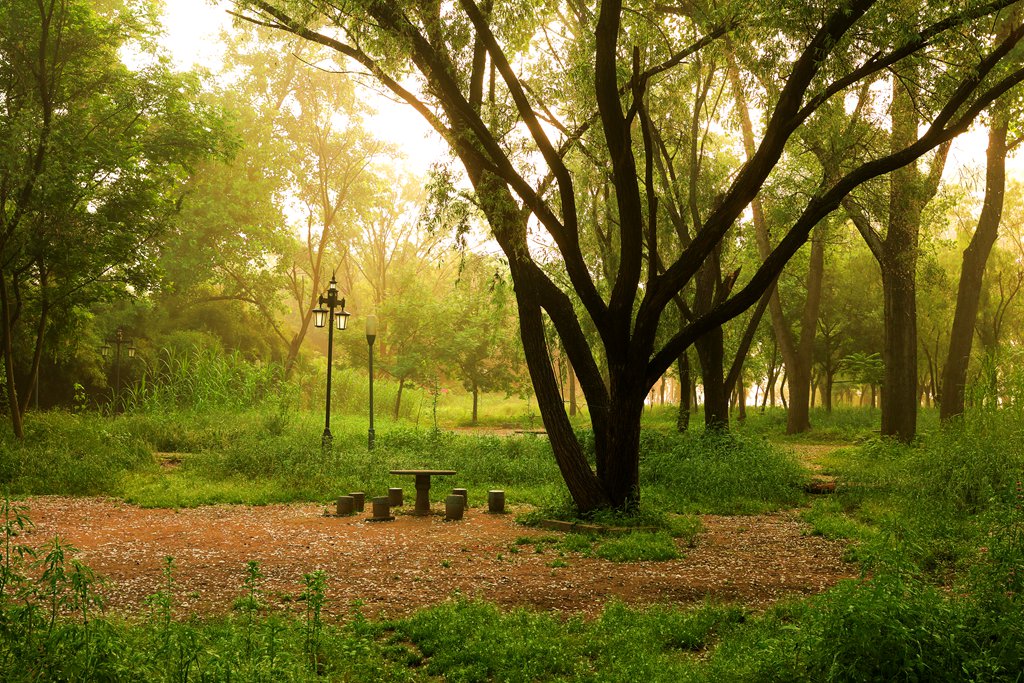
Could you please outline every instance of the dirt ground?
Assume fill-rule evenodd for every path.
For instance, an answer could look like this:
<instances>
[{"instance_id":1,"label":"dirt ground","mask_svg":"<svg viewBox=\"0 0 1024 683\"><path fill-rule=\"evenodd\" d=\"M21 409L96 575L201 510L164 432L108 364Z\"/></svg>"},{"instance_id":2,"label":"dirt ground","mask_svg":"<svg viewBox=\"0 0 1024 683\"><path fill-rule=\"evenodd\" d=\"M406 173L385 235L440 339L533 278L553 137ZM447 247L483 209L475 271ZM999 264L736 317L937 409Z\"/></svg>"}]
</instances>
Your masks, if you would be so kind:
<instances>
[{"instance_id":1,"label":"dirt ground","mask_svg":"<svg viewBox=\"0 0 1024 683\"><path fill-rule=\"evenodd\" d=\"M514 514L493 515L471 508L461 522L445 522L440 515L421 517L399 514L394 522L367 523L368 514L342 518L325 516L323 505L211 506L182 510L142 509L114 500L95 498L35 497L26 500L35 527L30 542L40 546L58 535L79 549L77 557L107 579L108 611L129 614L144 613L143 598L159 589L164 557L175 558L175 615L226 613L241 594L246 561L258 561L266 578L262 586L268 602L285 609L302 609L295 601L302 591L302 575L321 568L328 575L328 611L341 616L358 600L367 616L396 617L458 595L482 598L506 607L523 606L566 613L598 614L608 600L617 598L631 605L696 603L704 600L737 601L759 609L785 596L817 593L856 572L841 560L843 545L810 535L794 512L744 517L703 516L704 531L678 561L616 564L571 553L562 558L568 567L551 567L558 552L547 545L541 554L532 545L514 546L518 537L553 534L515 524Z\"/></svg>"}]
</instances>

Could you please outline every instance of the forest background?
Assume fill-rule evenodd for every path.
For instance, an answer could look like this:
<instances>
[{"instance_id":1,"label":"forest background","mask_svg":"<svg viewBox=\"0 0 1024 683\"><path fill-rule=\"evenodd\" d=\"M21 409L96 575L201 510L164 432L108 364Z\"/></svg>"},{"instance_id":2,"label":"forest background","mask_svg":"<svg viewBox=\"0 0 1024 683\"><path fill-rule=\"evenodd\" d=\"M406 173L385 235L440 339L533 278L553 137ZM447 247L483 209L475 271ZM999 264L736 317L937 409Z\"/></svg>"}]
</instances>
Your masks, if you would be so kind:
<instances>
[{"instance_id":1,"label":"forest background","mask_svg":"<svg viewBox=\"0 0 1024 683\"><path fill-rule=\"evenodd\" d=\"M413 92L389 78L388 69L417 83L400 47L387 44L385 20L377 18L381 44L359 54L310 36L287 12L302 12L302 4L238 3L217 70L175 68L162 38L158 3L15 3L4 11L4 146L0 291L5 409L15 436L23 434L23 414L32 409L140 406L157 400L170 378L202 354L227 354L287 383L288 410L317 410L323 401L326 338L312 329L312 310L333 276L345 297L354 327L336 336L335 364L356 376L366 367L369 347L360 327L371 313L380 321L374 348L381 415L418 416L468 391L459 423L476 424L481 395L510 400L505 425L545 422L566 479L574 451L557 415L587 414L597 428L598 485L569 486L580 507L628 500L636 491L636 457L616 477L601 473L604 451L637 451L637 433L604 432L607 412L621 401L633 425L636 406L676 403L680 430L700 405L706 425L720 428L745 417L748 407L784 406L790 434L808 431L810 408L852 405L880 409L881 432L909 442L916 432L918 406L940 406L946 419L963 412L965 388L984 376L998 396L1001 371L1017 362L1021 337L1022 188L1005 164L1017 145L1016 17L999 2L944 16L941 8L924 8L914 19L928 30L878 35L893 51L823 85L804 85L810 103L751 202L737 203L730 188L761 153L780 89L803 41L828 13L787 14L792 36L738 46L725 37L732 11L683 8L663 44L620 56L636 70L645 58L665 87L619 94L635 100L624 121L641 129L633 191L588 129L571 134L557 111L591 102L592 77L574 77L575 91L550 94L552 74L533 61L547 50L570 75L594 58L569 47L593 16L575 5L542 7L514 20L495 9L492 21L507 47L490 43L480 17L446 16L448 33L429 37L437 49L477 56L460 65L477 109L489 109L488 136L544 194L572 174L577 236L569 252L528 191L522 206L542 218L521 221L530 263L561 291L540 317L522 316L525 290L472 164L441 155L424 175L410 170L367 103L366 88L404 92L432 125L450 138L459 133L429 73ZM668 259L721 228L721 234L648 323L640 297L631 292L638 336L626 347L616 340L620 290L631 277L639 295L674 273ZM903 145L915 156L900 170L851 185L835 211L807 220L823 182L853 175ZM656 341L643 381L622 390L620 354ZM624 227L633 198L646 197L649 236L634 246ZM989 146L984 163L958 163L950 141L970 128L969 146ZM948 64L965 32L987 35L993 49ZM132 341L134 356L114 363L100 355L118 330ZM547 134L571 142L545 179ZM668 11L656 7L641 24L619 27L638 38ZM843 43L833 71L872 45ZM368 41L339 14L323 25ZM715 228L724 199L738 208L733 222ZM632 274L632 259L646 259L647 286ZM839 34L872 17L868 2ZM463 35L474 22L479 36L475 54ZM906 75L892 66L908 58ZM989 80L969 81L982 68Z\"/></svg>"}]
</instances>

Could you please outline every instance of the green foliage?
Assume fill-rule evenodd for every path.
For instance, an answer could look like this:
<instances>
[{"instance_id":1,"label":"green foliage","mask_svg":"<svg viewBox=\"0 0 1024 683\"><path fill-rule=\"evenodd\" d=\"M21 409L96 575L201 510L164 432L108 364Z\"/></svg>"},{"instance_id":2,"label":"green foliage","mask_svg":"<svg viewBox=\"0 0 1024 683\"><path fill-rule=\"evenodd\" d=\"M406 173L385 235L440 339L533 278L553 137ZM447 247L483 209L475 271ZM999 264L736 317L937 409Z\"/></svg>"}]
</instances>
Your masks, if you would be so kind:
<instances>
[{"instance_id":1,"label":"green foliage","mask_svg":"<svg viewBox=\"0 0 1024 683\"><path fill-rule=\"evenodd\" d=\"M92 413L69 414L61 412L33 413L26 423L25 440L16 440L9 431L0 431L0 484L14 493L81 495L116 495L120 492L124 472L138 468L144 468L152 463L151 451L144 437L137 434L126 420L111 420Z\"/></svg>"},{"instance_id":2,"label":"green foliage","mask_svg":"<svg viewBox=\"0 0 1024 683\"><path fill-rule=\"evenodd\" d=\"M288 409L295 390L294 385L285 383L283 368L273 363L261 365L245 361L238 352L225 354L215 349L194 348L186 351L165 350L157 360L153 369L145 375L141 381L125 393L126 408L129 412L162 413L184 410L204 412L219 410L241 410L273 401L282 412Z\"/></svg>"},{"instance_id":3,"label":"green foliage","mask_svg":"<svg viewBox=\"0 0 1024 683\"><path fill-rule=\"evenodd\" d=\"M685 611L658 607L636 610L611 602L598 619L590 623L574 617L565 622L552 615L520 610L503 613L490 604L462 599L425 610L396 624L394 640L406 640L415 644L421 654L426 674L460 681L631 680L676 681L693 679L698 660L685 656L700 651L745 618L738 608L707 605Z\"/></svg>"},{"instance_id":4,"label":"green foliage","mask_svg":"<svg viewBox=\"0 0 1024 683\"><path fill-rule=\"evenodd\" d=\"M686 433L671 437L645 432L642 443L640 478L645 491L659 505L675 511L725 514L734 513L746 514L798 504L803 500L802 488L807 474L793 457L762 440L731 433L693 435Z\"/></svg>"},{"instance_id":5,"label":"green foliage","mask_svg":"<svg viewBox=\"0 0 1024 683\"><path fill-rule=\"evenodd\" d=\"M634 532L620 537L609 538L600 543L594 553L599 557L615 562L662 561L677 559L681 556L672 537L666 532L651 533Z\"/></svg>"},{"instance_id":6,"label":"green foliage","mask_svg":"<svg viewBox=\"0 0 1024 683\"><path fill-rule=\"evenodd\" d=\"M805 602L778 606L744 630L724 640L709 659L704 674L707 680L731 679L757 681L794 680L820 681L911 680L957 681L968 680L1016 680L1024 661L1024 632L1014 612L988 610L972 596L951 595L938 588L913 580L886 574L868 580L844 582L831 591Z\"/></svg>"}]
</instances>

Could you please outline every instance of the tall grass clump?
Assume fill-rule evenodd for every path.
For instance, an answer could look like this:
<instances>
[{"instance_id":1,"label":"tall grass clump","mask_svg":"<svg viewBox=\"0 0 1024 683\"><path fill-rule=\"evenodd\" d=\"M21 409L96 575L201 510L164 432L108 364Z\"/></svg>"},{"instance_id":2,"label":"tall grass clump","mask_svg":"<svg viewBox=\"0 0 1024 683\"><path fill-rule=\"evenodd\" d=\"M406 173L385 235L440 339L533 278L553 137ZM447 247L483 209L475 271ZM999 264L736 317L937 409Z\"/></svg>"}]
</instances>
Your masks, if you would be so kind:
<instances>
[{"instance_id":1,"label":"tall grass clump","mask_svg":"<svg viewBox=\"0 0 1024 683\"><path fill-rule=\"evenodd\" d=\"M803 501L802 489L806 479L806 472L792 455L773 446L765 440L728 432L719 433L708 432L700 434L658 435L645 435L641 453L640 474L643 495L651 497L668 510L687 513L746 514L796 505Z\"/></svg>"},{"instance_id":2,"label":"tall grass clump","mask_svg":"<svg viewBox=\"0 0 1024 683\"><path fill-rule=\"evenodd\" d=\"M121 489L122 478L126 472L152 463L151 452L144 438L133 432L125 422L108 419L94 413L73 414L55 411L29 414L25 420L25 440L15 439L9 430L0 430L0 486L16 494L117 495Z\"/></svg>"},{"instance_id":3,"label":"tall grass clump","mask_svg":"<svg viewBox=\"0 0 1024 683\"><path fill-rule=\"evenodd\" d=\"M197 347L187 351L166 349L138 383L125 391L123 399L127 412L164 412L186 410L198 412L248 409L280 396L281 392L292 390L285 381L283 368L277 363L254 363L246 361L239 352L226 353L215 349Z\"/></svg>"}]
</instances>

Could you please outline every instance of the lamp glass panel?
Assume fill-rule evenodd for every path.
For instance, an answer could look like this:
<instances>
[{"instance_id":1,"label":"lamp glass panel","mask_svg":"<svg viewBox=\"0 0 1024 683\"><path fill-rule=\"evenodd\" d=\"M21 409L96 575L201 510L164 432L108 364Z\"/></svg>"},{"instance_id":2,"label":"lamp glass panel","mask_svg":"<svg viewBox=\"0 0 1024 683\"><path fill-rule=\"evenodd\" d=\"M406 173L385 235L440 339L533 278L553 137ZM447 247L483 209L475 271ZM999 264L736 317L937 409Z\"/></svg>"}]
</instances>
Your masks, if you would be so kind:
<instances>
[{"instance_id":1,"label":"lamp glass panel","mask_svg":"<svg viewBox=\"0 0 1024 683\"><path fill-rule=\"evenodd\" d=\"M342 311L335 314L336 322L336 326L338 330L344 330L347 328L347 324L348 318L350 314L344 311Z\"/></svg>"},{"instance_id":2,"label":"lamp glass panel","mask_svg":"<svg viewBox=\"0 0 1024 683\"><path fill-rule=\"evenodd\" d=\"M367 317L366 324L366 335L369 337L375 337L377 333L377 318L374 314Z\"/></svg>"},{"instance_id":3,"label":"lamp glass panel","mask_svg":"<svg viewBox=\"0 0 1024 683\"><path fill-rule=\"evenodd\" d=\"M313 310L314 319L314 323L315 327L320 328L325 327L328 313L327 309L321 307Z\"/></svg>"}]
</instances>

